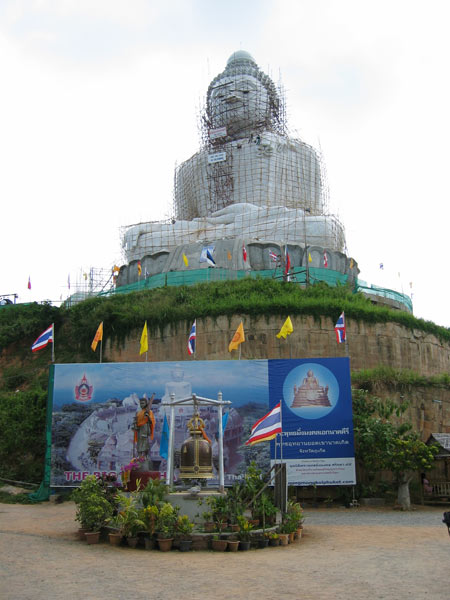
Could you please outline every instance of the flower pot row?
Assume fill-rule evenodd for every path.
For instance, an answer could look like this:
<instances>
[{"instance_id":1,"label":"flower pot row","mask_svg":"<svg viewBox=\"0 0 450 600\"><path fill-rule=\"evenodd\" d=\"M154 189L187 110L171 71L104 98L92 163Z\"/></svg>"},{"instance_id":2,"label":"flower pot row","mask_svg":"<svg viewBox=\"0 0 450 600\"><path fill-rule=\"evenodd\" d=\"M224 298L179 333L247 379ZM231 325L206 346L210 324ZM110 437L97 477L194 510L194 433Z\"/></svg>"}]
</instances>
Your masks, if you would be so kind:
<instances>
[{"instance_id":1,"label":"flower pot row","mask_svg":"<svg viewBox=\"0 0 450 600\"><path fill-rule=\"evenodd\" d=\"M211 545L213 550L222 552L227 550L231 552L235 552L239 550L248 550L250 547L250 541L236 540L222 540L212 540Z\"/></svg>"},{"instance_id":2,"label":"flower pot row","mask_svg":"<svg viewBox=\"0 0 450 600\"><path fill-rule=\"evenodd\" d=\"M265 538L257 540L258 548L265 548L268 546L274 547L279 545L286 546L290 543L293 543L295 539L300 539L302 535L302 527L295 532L277 534L277 537ZM212 539L211 546L214 551L230 551L247 550L251 547L251 540L234 540ZM148 550L154 549L156 544L161 551L167 551L171 549L173 545L173 538L159 538L155 541L151 536L144 537L145 548ZM124 539L129 547L136 548L139 542L139 538L135 536L124 537L120 532L109 532L109 541L111 545L117 546L121 544ZM89 544L95 544L99 542L100 538L100 532L94 532L79 528L78 533L80 539L84 539ZM183 552L192 550L192 539L180 539L178 542L178 549Z\"/></svg>"}]
</instances>

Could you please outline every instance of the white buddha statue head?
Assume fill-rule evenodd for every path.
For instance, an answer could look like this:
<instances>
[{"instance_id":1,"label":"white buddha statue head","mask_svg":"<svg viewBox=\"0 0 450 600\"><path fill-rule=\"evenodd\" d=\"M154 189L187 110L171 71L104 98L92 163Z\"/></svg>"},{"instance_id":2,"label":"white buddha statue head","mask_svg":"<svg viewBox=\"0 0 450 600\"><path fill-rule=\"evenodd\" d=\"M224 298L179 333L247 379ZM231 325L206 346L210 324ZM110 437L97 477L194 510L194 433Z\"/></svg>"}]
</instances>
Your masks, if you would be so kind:
<instances>
[{"instance_id":1,"label":"white buddha statue head","mask_svg":"<svg viewBox=\"0 0 450 600\"><path fill-rule=\"evenodd\" d=\"M247 136L252 133L264 130L278 130L280 121L280 100L275 86L270 78L261 71L252 57L249 53L241 50L232 54L227 63L225 70L212 81L207 91L207 125L209 129L226 127L228 137L234 139Z\"/></svg>"}]
</instances>

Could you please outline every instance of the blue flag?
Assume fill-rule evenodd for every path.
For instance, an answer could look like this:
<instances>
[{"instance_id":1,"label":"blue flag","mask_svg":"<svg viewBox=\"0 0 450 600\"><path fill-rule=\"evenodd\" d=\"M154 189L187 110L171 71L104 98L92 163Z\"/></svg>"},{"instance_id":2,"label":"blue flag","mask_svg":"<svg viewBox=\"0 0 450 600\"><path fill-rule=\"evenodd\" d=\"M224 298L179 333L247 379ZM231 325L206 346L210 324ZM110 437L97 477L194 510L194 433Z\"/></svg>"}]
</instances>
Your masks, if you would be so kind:
<instances>
[{"instance_id":1,"label":"blue flag","mask_svg":"<svg viewBox=\"0 0 450 600\"><path fill-rule=\"evenodd\" d=\"M167 419L165 414L164 416L163 427L162 429L160 445L160 454L161 458L168 460L169 433L169 428Z\"/></svg>"},{"instance_id":2,"label":"blue flag","mask_svg":"<svg viewBox=\"0 0 450 600\"><path fill-rule=\"evenodd\" d=\"M229 412L227 412L222 415L222 431L224 434L227 423Z\"/></svg>"}]
</instances>

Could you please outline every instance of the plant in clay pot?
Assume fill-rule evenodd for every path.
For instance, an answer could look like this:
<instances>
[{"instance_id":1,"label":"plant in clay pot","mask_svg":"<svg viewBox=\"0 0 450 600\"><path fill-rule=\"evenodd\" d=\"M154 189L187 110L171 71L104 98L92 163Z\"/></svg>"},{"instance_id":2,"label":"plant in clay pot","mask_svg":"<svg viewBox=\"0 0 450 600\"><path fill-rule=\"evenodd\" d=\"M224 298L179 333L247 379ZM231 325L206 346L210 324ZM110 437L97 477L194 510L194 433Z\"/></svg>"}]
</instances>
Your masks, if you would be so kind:
<instances>
[{"instance_id":1,"label":"plant in clay pot","mask_svg":"<svg viewBox=\"0 0 450 600\"><path fill-rule=\"evenodd\" d=\"M77 507L76 520L80 522L81 527L86 530L92 532L97 532L101 530L112 516L113 512L113 507L106 497L104 489L99 483L96 477L93 475L87 477L73 493L72 497Z\"/></svg>"},{"instance_id":2,"label":"plant in clay pot","mask_svg":"<svg viewBox=\"0 0 450 600\"><path fill-rule=\"evenodd\" d=\"M296 521L297 526L299 526L303 523L304 519L303 508L302 510L301 504L297 502L289 501L288 504L287 510L287 514L291 515L292 519Z\"/></svg>"},{"instance_id":3,"label":"plant in clay pot","mask_svg":"<svg viewBox=\"0 0 450 600\"><path fill-rule=\"evenodd\" d=\"M161 550L167 550L171 548L172 543L175 530L175 526L178 518L179 507L174 507L169 503L165 502L159 510L159 512L155 527L157 532L158 543ZM165 540L168 543L164 543Z\"/></svg>"},{"instance_id":4,"label":"plant in clay pot","mask_svg":"<svg viewBox=\"0 0 450 600\"><path fill-rule=\"evenodd\" d=\"M219 551L222 552L226 550L228 545L228 541L224 539L220 539L220 538L219 534L215 534L211 542L212 549L215 551Z\"/></svg>"},{"instance_id":5,"label":"plant in clay pot","mask_svg":"<svg viewBox=\"0 0 450 600\"><path fill-rule=\"evenodd\" d=\"M146 530L146 525L143 518L142 512L138 505L139 501L138 492L131 492L128 496L120 492L117 495L117 499L119 506L119 512L112 522L116 523L122 536L126 537L128 542L131 546L135 545L135 541L139 532Z\"/></svg>"},{"instance_id":6,"label":"plant in clay pot","mask_svg":"<svg viewBox=\"0 0 450 600\"><path fill-rule=\"evenodd\" d=\"M210 532L214 531L215 527L215 523L212 519L212 513L207 511L202 514L202 515L204 519L204 528L205 532Z\"/></svg>"},{"instance_id":7,"label":"plant in clay pot","mask_svg":"<svg viewBox=\"0 0 450 600\"><path fill-rule=\"evenodd\" d=\"M154 505L149 505L142 509L142 517L145 524L146 530L150 536L154 535L159 512L158 506Z\"/></svg>"},{"instance_id":8,"label":"plant in clay pot","mask_svg":"<svg viewBox=\"0 0 450 600\"><path fill-rule=\"evenodd\" d=\"M214 522L215 526L215 530L218 532L220 532L224 531L227 527L227 521L223 518L216 518Z\"/></svg>"}]
</instances>

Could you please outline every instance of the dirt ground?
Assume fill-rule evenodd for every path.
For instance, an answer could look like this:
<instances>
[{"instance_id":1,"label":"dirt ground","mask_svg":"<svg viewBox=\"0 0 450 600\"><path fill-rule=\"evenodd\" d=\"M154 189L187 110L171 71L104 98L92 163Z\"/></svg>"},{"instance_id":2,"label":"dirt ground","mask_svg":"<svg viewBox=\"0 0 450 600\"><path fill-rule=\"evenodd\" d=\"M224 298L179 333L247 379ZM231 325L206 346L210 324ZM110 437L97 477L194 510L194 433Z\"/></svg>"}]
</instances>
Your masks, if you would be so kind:
<instances>
[{"instance_id":1,"label":"dirt ground","mask_svg":"<svg viewBox=\"0 0 450 600\"><path fill-rule=\"evenodd\" d=\"M112 600L227 599L266 599L284 598L308 600L345 599L446 600L450 599L450 538L442 521L442 508L419 507L407 517L390 509L305 509L306 517L304 535L300 541L289 546L233 553L193 552L188 553L135 550L125 547L112 547L107 544L91 545L77 540L77 524L74 520L75 508L73 503L56 504L49 502L37 505L0 505L0 600L50 600L57 599Z\"/></svg>"}]
</instances>

